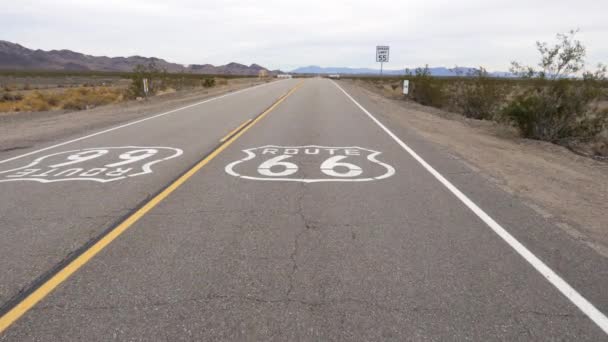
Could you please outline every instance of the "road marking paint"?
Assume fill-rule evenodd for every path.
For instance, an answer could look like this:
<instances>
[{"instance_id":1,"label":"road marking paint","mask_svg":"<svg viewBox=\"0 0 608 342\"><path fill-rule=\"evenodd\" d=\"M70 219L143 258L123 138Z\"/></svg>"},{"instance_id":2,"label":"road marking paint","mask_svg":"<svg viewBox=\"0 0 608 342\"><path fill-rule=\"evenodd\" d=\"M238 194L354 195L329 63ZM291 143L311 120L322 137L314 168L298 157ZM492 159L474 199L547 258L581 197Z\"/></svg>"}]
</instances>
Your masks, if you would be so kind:
<instances>
[{"instance_id":1,"label":"road marking paint","mask_svg":"<svg viewBox=\"0 0 608 342\"><path fill-rule=\"evenodd\" d=\"M69 181L92 181L102 183L107 183L127 178L153 173L151 166L161 162L175 158L182 155L183 151L177 148L154 146L150 147L132 146L101 147L64 151L42 156L21 167L0 171L0 182L31 181L46 183Z\"/></svg>"},{"instance_id":2,"label":"road marking paint","mask_svg":"<svg viewBox=\"0 0 608 342\"><path fill-rule=\"evenodd\" d=\"M234 95L269 85L275 82L271 82L243 89L233 92L202 101L182 107L148 117L134 121L114 127L94 133L74 139L60 143L10 158L4 160L0 160L0 164L8 162L51 149L100 135L113 131L160 117L168 115L179 111L197 106L206 103L221 99L222 98Z\"/></svg>"},{"instance_id":3,"label":"road marking paint","mask_svg":"<svg viewBox=\"0 0 608 342\"><path fill-rule=\"evenodd\" d=\"M233 135L234 133L238 131L243 127L253 120L254 119L248 119L240 125L231 131L221 139L220 138L220 142L223 142Z\"/></svg>"},{"instance_id":4,"label":"road marking paint","mask_svg":"<svg viewBox=\"0 0 608 342\"><path fill-rule=\"evenodd\" d=\"M341 87L333 81L330 81L340 90L360 109L430 173L498 235L567 298L575 305L606 333L608 334L608 318L591 303L581 295L561 277L557 274L493 219L463 193L444 177L378 120Z\"/></svg>"},{"instance_id":5,"label":"road marking paint","mask_svg":"<svg viewBox=\"0 0 608 342\"><path fill-rule=\"evenodd\" d=\"M179 177L172 183L137 210L99 240L62 268L3 315L0 319L0 335L4 331L23 315L54 290L58 286L66 280L123 233L166 198L184 183L229 146L241 136L274 109L302 85L303 80L287 93L281 97L240 131L228 140L220 144L217 148Z\"/></svg>"},{"instance_id":6,"label":"road marking paint","mask_svg":"<svg viewBox=\"0 0 608 342\"><path fill-rule=\"evenodd\" d=\"M322 182L364 182L384 179L395 175L395 169L390 165L376 159L382 152L356 146L342 147L312 145L300 146L288 146L267 145L243 150L246 156L225 166L225 173L238 178L262 181L277 181L311 183ZM307 163L309 164L319 162L318 173L307 174L308 178L299 178L297 174L299 168L298 164ZM251 174L251 169L257 169L257 174ZM238 168L244 169L245 172L237 171ZM341 160L349 158L348 163ZM285 178L293 174L294 178ZM246 174L249 169L250 175Z\"/></svg>"}]
</instances>

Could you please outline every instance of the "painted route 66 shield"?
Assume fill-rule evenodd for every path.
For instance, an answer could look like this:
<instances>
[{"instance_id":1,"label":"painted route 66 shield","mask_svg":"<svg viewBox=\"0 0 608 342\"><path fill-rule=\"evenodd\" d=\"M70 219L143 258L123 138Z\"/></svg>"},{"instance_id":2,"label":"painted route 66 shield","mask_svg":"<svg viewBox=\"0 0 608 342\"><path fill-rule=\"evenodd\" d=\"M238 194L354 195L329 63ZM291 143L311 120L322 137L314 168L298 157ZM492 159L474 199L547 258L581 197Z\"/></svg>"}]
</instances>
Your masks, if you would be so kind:
<instances>
[{"instance_id":1,"label":"painted route 66 shield","mask_svg":"<svg viewBox=\"0 0 608 342\"><path fill-rule=\"evenodd\" d=\"M244 150L246 156L227 165L224 170L230 175L244 179L268 181L286 181L312 183L317 182L360 182L378 180L390 177L395 173L395 169L388 164L379 160L381 152L361 147L334 147L313 145L301 146L284 146L268 145Z\"/></svg>"},{"instance_id":2,"label":"painted route 66 shield","mask_svg":"<svg viewBox=\"0 0 608 342\"><path fill-rule=\"evenodd\" d=\"M0 182L19 181L34 181L42 183L48 183L66 181L84 180L105 183L131 177L139 176L152 173L152 165L177 157L183 153L181 149L166 147L145 147L127 146L125 147L112 147L90 148L53 153L39 157L27 162L23 166L6 170L0 170Z\"/></svg>"}]
</instances>

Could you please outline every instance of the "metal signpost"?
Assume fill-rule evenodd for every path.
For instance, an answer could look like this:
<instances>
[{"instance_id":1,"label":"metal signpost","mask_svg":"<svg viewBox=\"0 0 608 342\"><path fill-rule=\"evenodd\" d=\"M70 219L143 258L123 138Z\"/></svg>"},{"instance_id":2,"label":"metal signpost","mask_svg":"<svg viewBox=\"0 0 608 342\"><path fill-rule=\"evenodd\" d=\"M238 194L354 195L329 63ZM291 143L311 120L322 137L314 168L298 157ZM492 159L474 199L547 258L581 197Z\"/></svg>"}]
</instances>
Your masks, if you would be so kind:
<instances>
[{"instance_id":1,"label":"metal signpost","mask_svg":"<svg viewBox=\"0 0 608 342\"><path fill-rule=\"evenodd\" d=\"M380 62L381 64L380 75L382 75L383 67L383 63L385 62L389 62L389 46L377 46L376 49L376 62Z\"/></svg>"}]
</instances>

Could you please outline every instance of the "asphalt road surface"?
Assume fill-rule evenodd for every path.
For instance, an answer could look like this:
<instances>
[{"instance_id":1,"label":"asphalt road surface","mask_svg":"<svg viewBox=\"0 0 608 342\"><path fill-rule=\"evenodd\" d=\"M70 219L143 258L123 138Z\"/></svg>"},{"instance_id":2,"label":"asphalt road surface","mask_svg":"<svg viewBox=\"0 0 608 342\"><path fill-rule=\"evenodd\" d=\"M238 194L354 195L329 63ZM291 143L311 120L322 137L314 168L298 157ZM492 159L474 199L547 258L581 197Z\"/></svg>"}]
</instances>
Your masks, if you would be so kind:
<instances>
[{"instance_id":1,"label":"asphalt road surface","mask_svg":"<svg viewBox=\"0 0 608 342\"><path fill-rule=\"evenodd\" d=\"M398 340L545 340L608 341L608 264L603 257L555 227L507 193L493 186L456 158L404 127L392 122L357 88L325 79L277 81L230 94L100 131L84 133L26 149L0 152L0 341L217 340Z\"/></svg>"}]
</instances>

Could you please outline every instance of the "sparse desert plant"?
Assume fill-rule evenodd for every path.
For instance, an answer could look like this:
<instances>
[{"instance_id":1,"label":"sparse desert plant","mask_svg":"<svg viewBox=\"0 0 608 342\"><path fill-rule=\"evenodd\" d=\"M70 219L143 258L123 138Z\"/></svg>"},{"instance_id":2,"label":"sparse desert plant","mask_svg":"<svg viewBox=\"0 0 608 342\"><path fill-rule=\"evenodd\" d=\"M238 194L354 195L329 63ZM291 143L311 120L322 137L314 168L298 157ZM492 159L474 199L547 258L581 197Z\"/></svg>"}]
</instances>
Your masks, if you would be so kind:
<instances>
[{"instance_id":1,"label":"sparse desert plant","mask_svg":"<svg viewBox=\"0 0 608 342\"><path fill-rule=\"evenodd\" d=\"M422 104L441 108L446 100L443 91L443 83L438 80L433 78L427 65L423 68L417 68L415 71L415 75L413 78L411 93L411 98L415 101Z\"/></svg>"},{"instance_id":2,"label":"sparse desert plant","mask_svg":"<svg viewBox=\"0 0 608 342\"><path fill-rule=\"evenodd\" d=\"M69 88L61 92L51 92L35 91L25 95L15 94L4 94L0 99L0 112L4 112L13 111L17 112L28 111L43 111L56 109L79 110L117 102L122 100L124 96L124 90L118 88L104 87L92 88Z\"/></svg>"},{"instance_id":3,"label":"sparse desert plant","mask_svg":"<svg viewBox=\"0 0 608 342\"><path fill-rule=\"evenodd\" d=\"M453 101L458 110L462 112L467 117L477 119L490 119L494 118L504 98L504 85L501 85L499 81L490 77L484 68L480 67L479 69L474 71L469 74L469 78L463 78L458 84L459 92L454 92Z\"/></svg>"},{"instance_id":4,"label":"sparse desert plant","mask_svg":"<svg viewBox=\"0 0 608 342\"><path fill-rule=\"evenodd\" d=\"M22 111L45 111L51 109L51 107L41 93L36 91L24 97L22 101L20 106L19 106Z\"/></svg>"},{"instance_id":5,"label":"sparse desert plant","mask_svg":"<svg viewBox=\"0 0 608 342\"><path fill-rule=\"evenodd\" d=\"M9 102L20 101L23 99L23 95L16 93L4 92L0 98L0 102Z\"/></svg>"},{"instance_id":6,"label":"sparse desert plant","mask_svg":"<svg viewBox=\"0 0 608 342\"><path fill-rule=\"evenodd\" d=\"M524 67L513 61L512 72L523 78L533 80L531 87L515 97L505 108L504 115L512 121L520 130L524 137L554 142L567 138L588 137L597 134L606 123L608 118L593 105L602 95L602 85L606 80L605 73L607 69L603 66L599 66L597 72L584 72L582 80L572 78L584 68L585 47L575 37L576 31L570 31L569 34L557 34L558 42L551 47L546 43L537 42L537 47L541 56L540 71L528 66Z\"/></svg>"},{"instance_id":7,"label":"sparse desert plant","mask_svg":"<svg viewBox=\"0 0 608 342\"><path fill-rule=\"evenodd\" d=\"M203 82L203 86L207 88L215 86L216 81L215 80L214 78L205 78Z\"/></svg>"},{"instance_id":8,"label":"sparse desert plant","mask_svg":"<svg viewBox=\"0 0 608 342\"><path fill-rule=\"evenodd\" d=\"M106 87L99 87L97 88L88 88L70 89L66 91L61 107L64 109L73 110L81 110L117 102L123 99L123 90Z\"/></svg>"},{"instance_id":9,"label":"sparse desert plant","mask_svg":"<svg viewBox=\"0 0 608 342\"><path fill-rule=\"evenodd\" d=\"M139 64L135 67L131 76L132 83L129 89L129 95L133 98L145 96L143 81L144 79L148 79L148 95L154 95L159 90L165 89L166 85L165 79L167 74L166 70L160 70L152 60L147 66Z\"/></svg>"}]
</instances>

